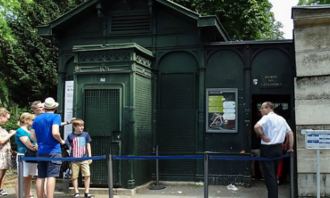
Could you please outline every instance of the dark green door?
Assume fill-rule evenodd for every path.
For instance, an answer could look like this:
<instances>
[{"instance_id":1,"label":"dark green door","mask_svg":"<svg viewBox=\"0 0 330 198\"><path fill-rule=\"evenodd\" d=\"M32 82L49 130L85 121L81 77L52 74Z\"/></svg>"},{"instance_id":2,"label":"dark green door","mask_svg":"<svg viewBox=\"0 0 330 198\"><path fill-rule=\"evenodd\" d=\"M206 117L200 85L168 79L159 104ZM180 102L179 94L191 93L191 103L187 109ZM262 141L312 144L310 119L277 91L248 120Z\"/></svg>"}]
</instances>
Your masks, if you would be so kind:
<instances>
[{"instance_id":1,"label":"dark green door","mask_svg":"<svg viewBox=\"0 0 330 198\"><path fill-rule=\"evenodd\" d=\"M196 150L196 119L195 84L195 73L172 73L164 74L164 73L160 75L159 100L159 118L157 132L157 141L159 146L160 154L169 154L173 155L182 154L193 154ZM186 179L190 180L193 179L196 169L194 161L175 161L164 161L166 160L160 162L160 174L165 178L179 180Z\"/></svg>"},{"instance_id":2,"label":"dark green door","mask_svg":"<svg viewBox=\"0 0 330 198\"><path fill-rule=\"evenodd\" d=\"M119 135L117 134L120 133L120 111L121 107L120 96L120 89L85 89L85 109L84 114L86 129L90 134L92 138L92 155L102 155L109 154L111 148L112 154L120 154L120 142L115 140L114 139L113 134ZM92 185L107 185L107 165L106 161L94 161L91 167L91 181ZM120 184L119 166L118 162L114 162L114 184Z\"/></svg>"}]
</instances>

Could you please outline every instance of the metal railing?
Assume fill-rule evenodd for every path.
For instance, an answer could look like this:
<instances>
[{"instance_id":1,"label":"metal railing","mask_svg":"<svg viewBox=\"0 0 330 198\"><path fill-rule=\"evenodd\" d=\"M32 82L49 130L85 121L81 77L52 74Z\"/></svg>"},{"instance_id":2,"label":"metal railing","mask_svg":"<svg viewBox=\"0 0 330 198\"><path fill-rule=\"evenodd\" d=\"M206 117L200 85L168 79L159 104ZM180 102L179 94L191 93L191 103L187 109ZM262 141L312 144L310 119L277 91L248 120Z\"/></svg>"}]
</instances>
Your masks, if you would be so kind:
<instances>
[{"instance_id":1,"label":"metal railing","mask_svg":"<svg viewBox=\"0 0 330 198\"><path fill-rule=\"evenodd\" d=\"M159 160L203 160L204 168L204 198L208 198L209 192L209 186L208 182L209 178L209 160L234 161L261 161L278 160L290 157L290 198L294 198L295 194L294 189L295 189L294 182L294 153L292 152L277 158L272 158L258 157L248 156L226 155L221 155L215 152L204 152L203 154L195 155L158 155L158 148L155 155L135 156L130 155L112 156L111 154L107 155L89 157L79 158L66 157L62 158L33 157L27 157L19 156L18 159L19 167L18 174L19 172L18 185L18 193L20 198L23 198L23 161L50 161L54 160L61 161L73 161L96 160L107 160L108 172L108 188L109 198L113 198L114 194L113 187L113 160L156 160L156 184L159 184Z\"/></svg>"}]
</instances>

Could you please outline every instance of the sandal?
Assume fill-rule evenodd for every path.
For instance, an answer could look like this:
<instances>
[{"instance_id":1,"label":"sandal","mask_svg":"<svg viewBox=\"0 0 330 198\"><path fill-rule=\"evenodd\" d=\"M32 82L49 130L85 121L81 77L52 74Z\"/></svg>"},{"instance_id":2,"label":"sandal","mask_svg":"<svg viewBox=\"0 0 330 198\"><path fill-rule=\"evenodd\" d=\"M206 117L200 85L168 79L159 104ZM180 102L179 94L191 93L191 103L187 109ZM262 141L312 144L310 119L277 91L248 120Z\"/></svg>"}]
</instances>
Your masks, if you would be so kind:
<instances>
[{"instance_id":1,"label":"sandal","mask_svg":"<svg viewBox=\"0 0 330 198\"><path fill-rule=\"evenodd\" d=\"M80 197L80 194L78 193L74 193L73 196L74 198L79 197Z\"/></svg>"}]
</instances>

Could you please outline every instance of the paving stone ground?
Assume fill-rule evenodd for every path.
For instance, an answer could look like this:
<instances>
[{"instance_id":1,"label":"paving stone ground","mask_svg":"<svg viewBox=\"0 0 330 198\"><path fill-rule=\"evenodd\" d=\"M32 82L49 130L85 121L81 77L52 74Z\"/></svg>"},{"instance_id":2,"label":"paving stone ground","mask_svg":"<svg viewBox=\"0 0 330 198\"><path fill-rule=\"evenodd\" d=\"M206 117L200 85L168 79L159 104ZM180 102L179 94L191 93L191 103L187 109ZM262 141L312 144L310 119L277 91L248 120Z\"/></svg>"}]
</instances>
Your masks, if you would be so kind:
<instances>
[{"instance_id":1,"label":"paving stone ground","mask_svg":"<svg viewBox=\"0 0 330 198\"><path fill-rule=\"evenodd\" d=\"M173 183L166 183L166 188L162 190L150 190L146 187L138 190L135 195L128 195L130 191L121 191L120 194L114 196L114 198L203 198L203 186L201 183L195 184ZM232 190L228 190L226 186L218 185L213 185L209 186L209 198L262 198L267 197L266 187L262 181L257 181L250 187L237 186L238 190L234 191ZM290 198L289 184L279 185L279 198ZM104 198L108 197L107 189L99 189L93 190L93 194L94 194L96 198ZM10 184L6 184L5 187L10 194L7 198L12 198L16 197L13 182ZM71 193L56 192L55 198L63 198L72 197Z\"/></svg>"}]
</instances>

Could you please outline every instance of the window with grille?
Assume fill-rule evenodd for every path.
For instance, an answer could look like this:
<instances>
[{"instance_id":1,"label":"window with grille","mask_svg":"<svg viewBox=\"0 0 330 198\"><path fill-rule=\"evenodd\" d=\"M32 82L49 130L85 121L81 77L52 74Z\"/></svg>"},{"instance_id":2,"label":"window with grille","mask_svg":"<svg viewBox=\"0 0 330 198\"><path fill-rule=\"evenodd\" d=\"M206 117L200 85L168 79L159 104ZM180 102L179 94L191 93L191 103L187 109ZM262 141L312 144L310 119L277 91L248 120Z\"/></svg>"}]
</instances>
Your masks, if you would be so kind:
<instances>
[{"instance_id":1,"label":"window with grille","mask_svg":"<svg viewBox=\"0 0 330 198\"><path fill-rule=\"evenodd\" d=\"M150 24L151 20L150 19L150 15L147 13L140 13L138 12L134 13L130 13L124 12L126 13L121 13L113 14L111 18L111 32L113 33L128 32L140 33L145 32L149 32L150 30Z\"/></svg>"},{"instance_id":2,"label":"window with grille","mask_svg":"<svg viewBox=\"0 0 330 198\"><path fill-rule=\"evenodd\" d=\"M97 136L111 136L112 131L120 131L120 89L91 89L89 90L85 90L85 117L86 127L92 135Z\"/></svg>"}]
</instances>

